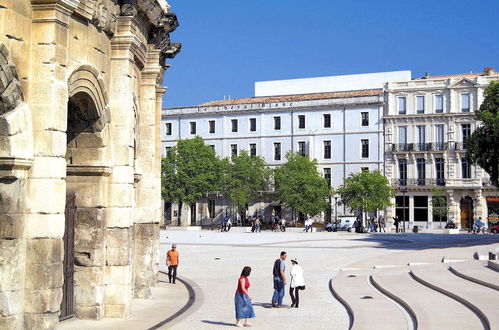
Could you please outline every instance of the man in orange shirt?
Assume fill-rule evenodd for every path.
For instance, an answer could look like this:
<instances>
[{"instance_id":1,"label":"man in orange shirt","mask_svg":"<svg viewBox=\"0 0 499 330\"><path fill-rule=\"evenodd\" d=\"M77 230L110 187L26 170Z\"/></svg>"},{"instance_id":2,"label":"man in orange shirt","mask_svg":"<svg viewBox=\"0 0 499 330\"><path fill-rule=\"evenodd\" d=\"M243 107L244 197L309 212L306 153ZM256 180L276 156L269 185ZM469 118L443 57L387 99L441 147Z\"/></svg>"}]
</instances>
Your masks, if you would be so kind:
<instances>
[{"instance_id":1,"label":"man in orange shirt","mask_svg":"<svg viewBox=\"0 0 499 330\"><path fill-rule=\"evenodd\" d=\"M167 258L166 263L168 267L168 272L169 282L171 283L173 278L173 282L175 285L176 276L177 272L177 268L179 260L179 254L177 250L176 251L176 246L177 245L173 244L171 249L167 253Z\"/></svg>"}]
</instances>

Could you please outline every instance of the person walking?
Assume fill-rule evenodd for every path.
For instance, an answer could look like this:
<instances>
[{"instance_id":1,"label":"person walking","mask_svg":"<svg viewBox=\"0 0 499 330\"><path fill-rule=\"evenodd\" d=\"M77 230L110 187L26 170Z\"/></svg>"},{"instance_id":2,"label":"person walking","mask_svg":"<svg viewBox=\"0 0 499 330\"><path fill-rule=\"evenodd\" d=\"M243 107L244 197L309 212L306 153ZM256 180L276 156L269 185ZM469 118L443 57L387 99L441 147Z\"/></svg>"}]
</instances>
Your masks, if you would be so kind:
<instances>
[{"instance_id":1,"label":"person walking","mask_svg":"<svg viewBox=\"0 0 499 330\"><path fill-rule=\"evenodd\" d=\"M251 301L252 299L248 291L250 284L248 278L251 272L251 267L245 266L242 271L239 279L237 289L235 295L234 302L235 300L236 327L249 327L253 326L248 322L249 317L254 319L255 315ZM244 323L240 322L244 319Z\"/></svg>"},{"instance_id":2,"label":"person walking","mask_svg":"<svg viewBox=\"0 0 499 330\"><path fill-rule=\"evenodd\" d=\"M257 217L255 221L255 232L259 232L257 233L261 232L261 222L259 217Z\"/></svg>"},{"instance_id":3,"label":"person walking","mask_svg":"<svg viewBox=\"0 0 499 330\"><path fill-rule=\"evenodd\" d=\"M287 255L285 251L282 251L279 258L274 262L273 273L273 277L274 291L272 299L272 307L280 308L284 307L282 303L285 293L285 287L287 283L285 273L285 262Z\"/></svg>"},{"instance_id":4,"label":"person walking","mask_svg":"<svg viewBox=\"0 0 499 330\"><path fill-rule=\"evenodd\" d=\"M291 307L299 308L299 291L305 289L305 282L303 274L303 268L298 264L298 260L296 257L291 260L292 266L290 273L290 284L289 293L291 297L292 302Z\"/></svg>"},{"instance_id":5,"label":"person walking","mask_svg":"<svg viewBox=\"0 0 499 330\"><path fill-rule=\"evenodd\" d=\"M230 216L227 221L226 230L227 232L230 231L230 230L232 226L232 222Z\"/></svg>"},{"instance_id":6,"label":"person walking","mask_svg":"<svg viewBox=\"0 0 499 330\"><path fill-rule=\"evenodd\" d=\"M395 216L394 219L394 225L396 229L396 233L400 232L399 231L399 220L398 216Z\"/></svg>"},{"instance_id":7,"label":"person walking","mask_svg":"<svg viewBox=\"0 0 499 330\"><path fill-rule=\"evenodd\" d=\"M379 228L379 232L386 232L386 226L385 221L383 217L383 216L380 215L378 219Z\"/></svg>"},{"instance_id":8,"label":"person walking","mask_svg":"<svg viewBox=\"0 0 499 330\"><path fill-rule=\"evenodd\" d=\"M177 269L179 261L179 254L177 250L176 249L176 244L173 244L171 248L172 249L167 252L167 258L166 263L168 267L168 272L169 282L175 284L177 273Z\"/></svg>"}]
</instances>

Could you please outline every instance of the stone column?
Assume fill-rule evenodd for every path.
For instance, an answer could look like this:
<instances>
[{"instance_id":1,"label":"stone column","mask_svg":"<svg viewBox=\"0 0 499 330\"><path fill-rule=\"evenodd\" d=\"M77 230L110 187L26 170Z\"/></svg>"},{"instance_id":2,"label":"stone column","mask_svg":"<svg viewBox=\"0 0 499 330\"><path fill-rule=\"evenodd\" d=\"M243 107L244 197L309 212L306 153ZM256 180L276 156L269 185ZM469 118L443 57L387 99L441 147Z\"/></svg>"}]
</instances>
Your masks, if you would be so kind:
<instances>
[{"instance_id":1,"label":"stone column","mask_svg":"<svg viewBox=\"0 0 499 330\"><path fill-rule=\"evenodd\" d=\"M459 208L459 204L456 201L456 196L454 191L449 189L448 194L448 211L447 218L453 220L458 228L461 228L460 215L458 208Z\"/></svg>"},{"instance_id":2,"label":"stone column","mask_svg":"<svg viewBox=\"0 0 499 330\"><path fill-rule=\"evenodd\" d=\"M68 54L68 23L73 10L78 6L80 0L32 0L32 50L31 54L30 101L32 114L34 145L34 162L29 174L26 205L27 211L27 231L26 254L25 302L24 327L41 329L53 328L58 321L62 295L63 273L62 263L63 257L63 242L66 187L65 179L66 173L66 165L65 161L68 87L66 80L66 70Z\"/></svg>"},{"instance_id":3,"label":"stone column","mask_svg":"<svg viewBox=\"0 0 499 330\"><path fill-rule=\"evenodd\" d=\"M135 298L151 298L150 287L157 283L157 274L159 243L159 227L161 204L160 171L161 151L160 131L161 113L161 99L162 93L156 89L158 79L161 69L159 62L160 52L150 45L147 54L147 62L141 74L140 99L140 118L139 122L140 140L138 166L142 175L140 180L137 184L137 213L134 226L135 242L134 264L135 284Z\"/></svg>"},{"instance_id":4,"label":"stone column","mask_svg":"<svg viewBox=\"0 0 499 330\"><path fill-rule=\"evenodd\" d=\"M134 55L131 50L133 44L136 40L133 35L133 25L134 18L130 16L119 16L117 20L117 32L111 41L111 74L109 96L111 115L111 148L113 168L109 181L109 186L106 231L106 263L104 280L105 286L104 297L105 317L124 318L130 316L130 307L132 296L132 230L134 215L135 198L134 193L134 157L133 142L134 104L132 92L133 86Z\"/></svg>"}]
</instances>

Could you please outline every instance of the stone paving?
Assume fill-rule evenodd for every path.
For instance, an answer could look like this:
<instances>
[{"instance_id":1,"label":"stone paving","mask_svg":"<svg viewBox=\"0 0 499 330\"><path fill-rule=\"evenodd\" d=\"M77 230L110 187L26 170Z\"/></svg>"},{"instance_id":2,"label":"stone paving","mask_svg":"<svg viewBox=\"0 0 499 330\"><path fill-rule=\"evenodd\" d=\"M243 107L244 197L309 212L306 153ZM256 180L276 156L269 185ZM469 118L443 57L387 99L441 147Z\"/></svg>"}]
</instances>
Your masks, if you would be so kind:
<instances>
[{"instance_id":1,"label":"stone paving","mask_svg":"<svg viewBox=\"0 0 499 330\"><path fill-rule=\"evenodd\" d=\"M474 252L485 245L499 243L499 235L483 235L399 234L356 234L343 232L335 233L302 233L298 232L276 233L266 232L259 234L236 232L225 233L204 231L193 232L171 231L162 231L160 252L162 259L172 243L176 243L180 254L179 276L188 279L197 286L197 304L187 313L182 315L165 325L165 328L180 329L218 329L234 325L234 307L233 298L237 282L241 269L248 264L252 268L250 293L253 297L256 316L252 323L257 329L349 329L350 319L345 308L333 296L329 288L331 279L340 269L353 266L370 268L374 265L429 261L439 262L445 256L451 258L471 257ZM272 265L282 249L288 253L288 258L297 257L305 272L306 290L301 292L299 309L272 309L269 305L273 290L271 272ZM286 291L285 303L290 304L289 295ZM163 259L159 269L166 270Z\"/></svg>"}]
</instances>

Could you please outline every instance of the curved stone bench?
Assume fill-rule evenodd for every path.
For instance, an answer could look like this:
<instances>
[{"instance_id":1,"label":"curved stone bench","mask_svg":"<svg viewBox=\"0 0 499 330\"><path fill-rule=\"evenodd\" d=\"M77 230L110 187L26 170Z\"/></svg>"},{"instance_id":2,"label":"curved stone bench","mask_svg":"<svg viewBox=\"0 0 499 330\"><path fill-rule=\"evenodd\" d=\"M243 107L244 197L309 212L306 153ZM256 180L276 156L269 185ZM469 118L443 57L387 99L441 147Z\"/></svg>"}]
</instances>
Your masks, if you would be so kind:
<instances>
[{"instance_id":1,"label":"curved stone bench","mask_svg":"<svg viewBox=\"0 0 499 330\"><path fill-rule=\"evenodd\" d=\"M379 272L372 275L372 280L381 291L409 309L416 319L418 329L452 329L456 330L475 329L479 329L483 327L480 319L476 316L474 312L455 300L416 281L406 272L398 274L386 274Z\"/></svg>"},{"instance_id":2,"label":"curved stone bench","mask_svg":"<svg viewBox=\"0 0 499 330\"><path fill-rule=\"evenodd\" d=\"M482 285L499 291L499 272L496 271L488 267L481 262L466 262L464 263L458 263L450 265L448 269L458 276L459 276L468 280Z\"/></svg>"},{"instance_id":3,"label":"curved stone bench","mask_svg":"<svg viewBox=\"0 0 499 330\"><path fill-rule=\"evenodd\" d=\"M448 269L448 265L442 264L429 266L411 266L411 273L413 277L421 283L427 286L459 301L464 304L482 318L485 329L499 329L499 313L497 313L497 304L499 301L499 292L459 277L451 273Z\"/></svg>"},{"instance_id":4,"label":"curved stone bench","mask_svg":"<svg viewBox=\"0 0 499 330\"><path fill-rule=\"evenodd\" d=\"M407 319L400 306L380 293L371 286L369 282L369 275L358 271L340 271L332 280L332 287L333 293L348 310L351 318L351 329L367 329L374 330L379 329L388 330L392 329L397 330L414 328L412 321Z\"/></svg>"}]
</instances>

